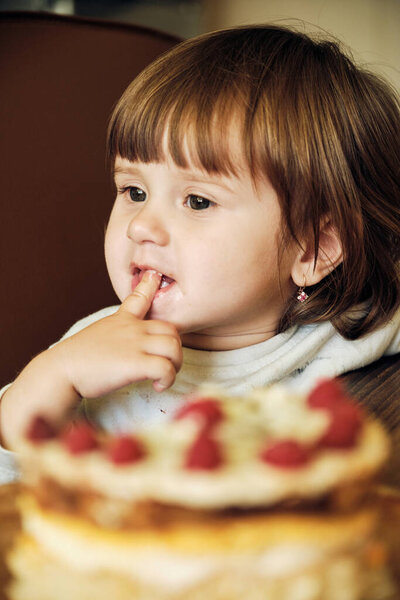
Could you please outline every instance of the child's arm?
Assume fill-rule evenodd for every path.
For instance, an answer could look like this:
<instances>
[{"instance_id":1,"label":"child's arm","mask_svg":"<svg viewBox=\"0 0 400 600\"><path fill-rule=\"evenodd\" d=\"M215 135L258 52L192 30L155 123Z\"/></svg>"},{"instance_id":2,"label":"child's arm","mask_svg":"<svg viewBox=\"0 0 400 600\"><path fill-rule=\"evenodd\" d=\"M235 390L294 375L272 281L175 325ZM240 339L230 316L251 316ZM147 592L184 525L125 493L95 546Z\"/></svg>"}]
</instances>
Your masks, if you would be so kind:
<instances>
[{"instance_id":1,"label":"child's arm","mask_svg":"<svg viewBox=\"0 0 400 600\"><path fill-rule=\"evenodd\" d=\"M0 435L6 446L13 447L15 440L22 434L33 415L41 414L54 421L58 420L70 409L74 407L81 397L95 398L137 381L152 379L155 390L160 391L172 385L182 362L182 351L180 338L174 325L161 321L144 320L160 283L160 275L148 271L135 290L122 304L117 312L98 321L40 354L27 365L4 395L0 405Z\"/></svg>"}]
</instances>

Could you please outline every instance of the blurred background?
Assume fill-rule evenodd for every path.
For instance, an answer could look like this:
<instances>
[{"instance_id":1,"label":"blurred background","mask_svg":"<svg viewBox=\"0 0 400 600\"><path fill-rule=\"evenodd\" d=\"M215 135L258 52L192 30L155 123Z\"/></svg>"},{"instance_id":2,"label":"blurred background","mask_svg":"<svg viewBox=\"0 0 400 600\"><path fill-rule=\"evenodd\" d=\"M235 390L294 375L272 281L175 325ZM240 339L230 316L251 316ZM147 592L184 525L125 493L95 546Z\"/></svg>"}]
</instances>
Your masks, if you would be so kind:
<instances>
[{"instance_id":1,"label":"blurred background","mask_svg":"<svg viewBox=\"0 0 400 600\"><path fill-rule=\"evenodd\" d=\"M356 60L383 74L400 90L400 0L0 0L0 10L37 10L105 19L144 25L186 38L221 27L259 22L277 22L291 24L309 31L323 30L343 41L352 51Z\"/></svg>"}]
</instances>

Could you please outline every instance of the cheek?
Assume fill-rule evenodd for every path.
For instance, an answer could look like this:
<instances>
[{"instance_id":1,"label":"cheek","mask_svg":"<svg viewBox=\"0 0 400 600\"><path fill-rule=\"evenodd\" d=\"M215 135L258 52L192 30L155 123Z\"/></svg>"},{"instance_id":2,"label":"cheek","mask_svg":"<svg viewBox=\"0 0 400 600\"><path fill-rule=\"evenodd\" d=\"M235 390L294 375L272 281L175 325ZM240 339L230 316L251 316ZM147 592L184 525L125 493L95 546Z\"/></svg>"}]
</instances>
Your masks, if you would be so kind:
<instances>
[{"instance_id":1,"label":"cheek","mask_svg":"<svg viewBox=\"0 0 400 600\"><path fill-rule=\"evenodd\" d=\"M209 236L193 243L193 239L188 241L182 248L180 254L181 260L184 265L186 283L196 285L198 292L203 291L204 287L215 286L218 281L227 275L227 271L231 271L231 258L230 249L220 243L220 240Z\"/></svg>"},{"instance_id":2,"label":"cheek","mask_svg":"<svg viewBox=\"0 0 400 600\"><path fill-rule=\"evenodd\" d=\"M105 258L107 270L112 284L119 298L124 291L121 288L122 279L121 281L124 256L124 248L125 236L120 235L116 229L110 223L106 231L104 245Z\"/></svg>"},{"instance_id":3,"label":"cheek","mask_svg":"<svg viewBox=\"0 0 400 600\"><path fill-rule=\"evenodd\" d=\"M123 247L126 240L126 236L120 224L112 212L106 231L105 236L105 250L106 258L109 257L115 259L118 255Z\"/></svg>"},{"instance_id":4,"label":"cheek","mask_svg":"<svg viewBox=\"0 0 400 600\"><path fill-rule=\"evenodd\" d=\"M254 290L254 278L261 279L261 271L265 274L262 259L258 254L256 258L252 251L250 255L236 236L236 244L231 240L222 241L214 239L201 244L190 252L190 248L185 254L186 272L186 284L190 290L194 288L196 296L207 300L207 305L211 295L214 301L221 295L226 299L230 297L232 303L238 295L242 296L244 286L250 293L249 286Z\"/></svg>"},{"instance_id":5,"label":"cheek","mask_svg":"<svg viewBox=\"0 0 400 600\"><path fill-rule=\"evenodd\" d=\"M215 268L210 269L217 278L213 283L226 291L231 297L232 302L236 299L245 297L264 298L268 297L279 288L278 248L275 231L268 232L267 228L260 228L256 226L250 229L241 229L233 233L230 240L225 240L226 243L216 247L215 253L211 263L216 262Z\"/></svg>"},{"instance_id":6,"label":"cheek","mask_svg":"<svg viewBox=\"0 0 400 600\"><path fill-rule=\"evenodd\" d=\"M273 232L268 233L267 228L252 227L252 228L242 228L232 232L231 235L220 244L217 243L211 247L216 249L215 258L220 264L222 271L226 271L226 274L233 274L237 277L245 277L255 275L265 274L269 271L275 271L277 263L277 246L276 237Z\"/></svg>"},{"instance_id":7,"label":"cheek","mask_svg":"<svg viewBox=\"0 0 400 600\"><path fill-rule=\"evenodd\" d=\"M114 261L114 256L116 252L115 249L115 243L113 234L112 229L108 226L106 231L104 243L104 247L105 257L107 268L109 272L112 268Z\"/></svg>"}]
</instances>

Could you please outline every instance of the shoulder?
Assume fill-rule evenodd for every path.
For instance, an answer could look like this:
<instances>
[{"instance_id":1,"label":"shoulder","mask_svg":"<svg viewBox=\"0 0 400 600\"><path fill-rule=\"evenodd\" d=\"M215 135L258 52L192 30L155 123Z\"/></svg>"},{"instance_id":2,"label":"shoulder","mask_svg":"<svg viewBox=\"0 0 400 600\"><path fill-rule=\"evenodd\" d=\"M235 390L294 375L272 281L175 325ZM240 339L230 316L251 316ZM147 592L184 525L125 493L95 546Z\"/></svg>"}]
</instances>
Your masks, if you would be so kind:
<instances>
[{"instance_id":1,"label":"shoulder","mask_svg":"<svg viewBox=\"0 0 400 600\"><path fill-rule=\"evenodd\" d=\"M400 352L400 307L391 318L387 320L385 324L378 328L353 340L345 338L337 332L329 322L323 322L304 326L299 328L300 334L306 337L309 336L319 340L318 354L324 355L340 351L359 354L367 353L372 355L373 359L378 358L385 354L391 354ZM367 309L361 305L353 309L349 314L354 318Z\"/></svg>"},{"instance_id":2,"label":"shoulder","mask_svg":"<svg viewBox=\"0 0 400 600\"><path fill-rule=\"evenodd\" d=\"M347 372L366 366L386 355L400 353L400 311L397 311L393 318L380 328L355 340L344 339L332 326L328 327L324 323L300 328L300 334L305 338L300 342L308 353L304 351L303 355L308 357L304 366L295 370L290 377L303 391L307 391L321 378L335 377Z\"/></svg>"}]
</instances>

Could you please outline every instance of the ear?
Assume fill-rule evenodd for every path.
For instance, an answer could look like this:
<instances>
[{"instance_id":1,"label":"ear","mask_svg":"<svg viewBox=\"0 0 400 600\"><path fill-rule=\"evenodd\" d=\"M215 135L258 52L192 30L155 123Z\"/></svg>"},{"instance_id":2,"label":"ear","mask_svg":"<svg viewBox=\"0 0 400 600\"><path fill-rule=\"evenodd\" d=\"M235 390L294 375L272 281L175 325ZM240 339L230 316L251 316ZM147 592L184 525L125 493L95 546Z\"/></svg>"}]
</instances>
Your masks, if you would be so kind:
<instances>
[{"instance_id":1,"label":"ear","mask_svg":"<svg viewBox=\"0 0 400 600\"><path fill-rule=\"evenodd\" d=\"M315 257L314 248L314 243L312 233L305 241L304 239L293 262L291 275L295 284L300 287L314 285L318 283L338 266L343 261L343 250L339 235L336 229L333 225L329 217L325 217L321 222L319 238L319 242L318 257L314 266Z\"/></svg>"}]
</instances>

